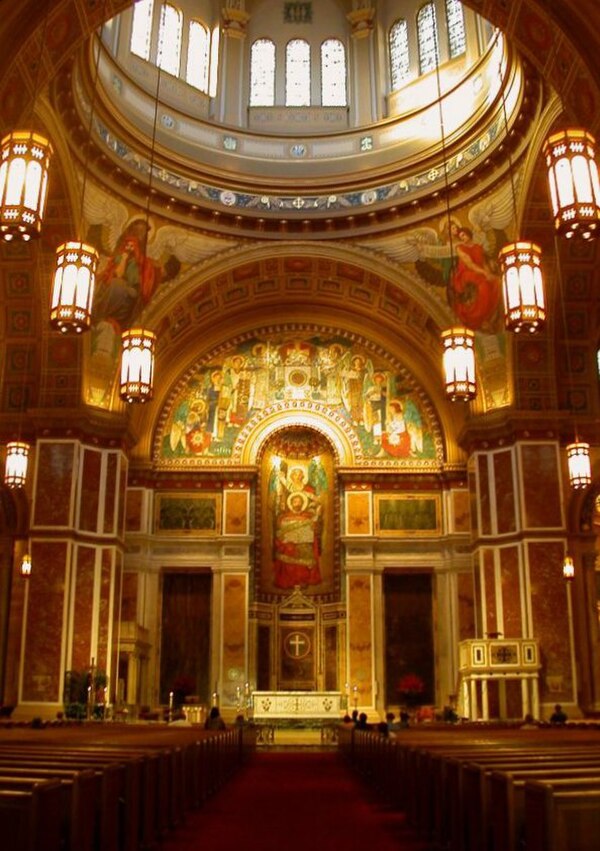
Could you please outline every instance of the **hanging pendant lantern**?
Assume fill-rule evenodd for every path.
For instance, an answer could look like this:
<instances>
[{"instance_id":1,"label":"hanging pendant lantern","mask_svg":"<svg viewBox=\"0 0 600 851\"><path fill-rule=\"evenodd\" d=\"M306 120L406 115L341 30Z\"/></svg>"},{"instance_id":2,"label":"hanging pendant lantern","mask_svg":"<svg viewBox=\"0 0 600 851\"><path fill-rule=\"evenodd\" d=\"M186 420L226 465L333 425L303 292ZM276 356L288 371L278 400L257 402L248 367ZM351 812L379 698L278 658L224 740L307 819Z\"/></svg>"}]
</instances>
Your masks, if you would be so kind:
<instances>
[{"instance_id":1,"label":"hanging pendant lantern","mask_svg":"<svg viewBox=\"0 0 600 851\"><path fill-rule=\"evenodd\" d=\"M99 256L95 248L82 242L73 241L60 245L56 252L56 265L51 305L50 322L52 327L64 333L71 331L78 333L89 329L91 325L91 312L95 283L95 279Z\"/></svg>"},{"instance_id":2,"label":"hanging pendant lantern","mask_svg":"<svg viewBox=\"0 0 600 851\"><path fill-rule=\"evenodd\" d=\"M574 572L575 574L573 558L569 555L565 555L563 563L563 578L567 581L572 581L574 578Z\"/></svg>"},{"instance_id":3,"label":"hanging pendant lantern","mask_svg":"<svg viewBox=\"0 0 600 851\"><path fill-rule=\"evenodd\" d=\"M23 487L26 482L28 464L29 446L27 443L20 441L15 441L7 443L4 483L10 488L16 488Z\"/></svg>"},{"instance_id":4,"label":"hanging pendant lantern","mask_svg":"<svg viewBox=\"0 0 600 851\"><path fill-rule=\"evenodd\" d=\"M443 360L445 379L446 394L453 401L469 401L476 397L476 386L474 348L474 331L464 327L454 327L442 333L442 342L444 347Z\"/></svg>"},{"instance_id":5,"label":"hanging pendant lantern","mask_svg":"<svg viewBox=\"0 0 600 851\"><path fill-rule=\"evenodd\" d=\"M26 579L30 577L32 568L31 555L27 553L22 556L20 568L20 573L22 577Z\"/></svg>"},{"instance_id":6,"label":"hanging pendant lantern","mask_svg":"<svg viewBox=\"0 0 600 851\"><path fill-rule=\"evenodd\" d=\"M543 151L548 170L549 185L556 231L567 238L577 235L584 239L592 239L600 227L600 185L595 157L595 139L587 130L571 128L550 136L545 143Z\"/></svg>"},{"instance_id":7,"label":"hanging pendant lantern","mask_svg":"<svg viewBox=\"0 0 600 851\"><path fill-rule=\"evenodd\" d=\"M534 243L527 241L519 241L504 246L499 254L503 287L506 329L518 333L522 331L536 332L544 327L546 314L545 308L543 278L541 267L541 248Z\"/></svg>"},{"instance_id":8,"label":"hanging pendant lantern","mask_svg":"<svg viewBox=\"0 0 600 851\"><path fill-rule=\"evenodd\" d=\"M569 477L570 486L574 489L581 489L591 485L591 466L589 450L589 444L578 440L566 447Z\"/></svg>"},{"instance_id":9,"label":"hanging pendant lantern","mask_svg":"<svg viewBox=\"0 0 600 851\"><path fill-rule=\"evenodd\" d=\"M3 138L0 144L0 233L5 240L9 241L16 237L26 241L33 237L39 236L47 197L49 163L52 155L52 146L46 138L36 133L28 131L15 131Z\"/></svg>"},{"instance_id":10,"label":"hanging pendant lantern","mask_svg":"<svg viewBox=\"0 0 600 851\"><path fill-rule=\"evenodd\" d=\"M122 335L122 345L120 395L123 400L132 403L143 403L151 399L153 394L154 355L156 337L154 333L143 329L137 328L125 331Z\"/></svg>"}]
</instances>

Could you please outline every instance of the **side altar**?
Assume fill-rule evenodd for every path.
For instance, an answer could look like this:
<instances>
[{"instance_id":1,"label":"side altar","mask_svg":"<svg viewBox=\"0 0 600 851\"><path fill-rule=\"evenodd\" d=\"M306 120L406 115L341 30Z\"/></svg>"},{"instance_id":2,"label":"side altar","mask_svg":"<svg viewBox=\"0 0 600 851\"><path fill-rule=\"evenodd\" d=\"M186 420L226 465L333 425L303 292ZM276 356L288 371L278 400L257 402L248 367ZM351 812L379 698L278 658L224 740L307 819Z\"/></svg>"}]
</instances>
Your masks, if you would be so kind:
<instances>
[{"instance_id":1,"label":"side altar","mask_svg":"<svg viewBox=\"0 0 600 851\"><path fill-rule=\"evenodd\" d=\"M308 720L312 719L321 721L326 719L337 720L345 709L342 705L344 697L340 692L292 691L255 691L252 696L253 716L255 721L296 720Z\"/></svg>"}]
</instances>

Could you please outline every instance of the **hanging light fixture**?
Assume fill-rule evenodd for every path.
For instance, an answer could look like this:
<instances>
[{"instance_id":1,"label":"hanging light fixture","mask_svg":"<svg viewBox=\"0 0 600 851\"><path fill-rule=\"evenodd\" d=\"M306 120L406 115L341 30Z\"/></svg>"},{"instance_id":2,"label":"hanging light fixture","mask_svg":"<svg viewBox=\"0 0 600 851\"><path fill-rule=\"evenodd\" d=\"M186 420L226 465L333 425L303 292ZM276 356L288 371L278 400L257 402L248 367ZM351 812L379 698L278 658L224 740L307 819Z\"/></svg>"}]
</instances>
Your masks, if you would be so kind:
<instances>
[{"instance_id":1,"label":"hanging light fixture","mask_svg":"<svg viewBox=\"0 0 600 851\"><path fill-rule=\"evenodd\" d=\"M507 330L517 333L524 331L534 333L541 330L545 323L546 316L543 278L541 264L541 248L531 241L517 239L516 241L507 244L499 251L499 260L502 283L505 323ZM503 70L503 55L501 51L499 61L499 73L505 140L507 148L507 158L510 182L514 224L516 229L518 223L518 213L513 162L509 142L509 130Z\"/></svg>"},{"instance_id":2,"label":"hanging light fixture","mask_svg":"<svg viewBox=\"0 0 600 851\"><path fill-rule=\"evenodd\" d=\"M124 331L122 337L120 396L127 403L145 403L153 397L154 364L156 336L152 331L138 327ZM148 243L150 202L152 191L159 99L163 55L162 34L157 51L157 78L154 103L154 110L149 167L148 185L145 214L145 230L143 242L142 263L148 263L147 251ZM161 22L160 33L164 32L165 27ZM164 19L166 13L164 6L161 13Z\"/></svg>"},{"instance_id":3,"label":"hanging light fixture","mask_svg":"<svg viewBox=\"0 0 600 851\"><path fill-rule=\"evenodd\" d=\"M122 346L120 392L120 398L129 403L143 403L150 400L153 394L154 357L156 337L152 331L137 328L125 331L122 335Z\"/></svg>"},{"instance_id":4,"label":"hanging light fixture","mask_svg":"<svg viewBox=\"0 0 600 851\"><path fill-rule=\"evenodd\" d=\"M577 436L575 441L566 447L569 478L570 485L574 489L583 489L591 484L591 474L590 447L588 443L580 441Z\"/></svg>"},{"instance_id":5,"label":"hanging light fixture","mask_svg":"<svg viewBox=\"0 0 600 851\"><path fill-rule=\"evenodd\" d=\"M31 557L29 553L25 553L22 557L20 568L20 572L21 576L25 579L29 578L31 574L32 566Z\"/></svg>"},{"instance_id":6,"label":"hanging light fixture","mask_svg":"<svg viewBox=\"0 0 600 851\"><path fill-rule=\"evenodd\" d=\"M27 241L40 235L47 195L49 166L53 148L47 138L33 131L14 131L3 138L0 144L0 234L8 242L15 237Z\"/></svg>"},{"instance_id":7,"label":"hanging light fixture","mask_svg":"<svg viewBox=\"0 0 600 851\"><path fill-rule=\"evenodd\" d=\"M49 140L43 135L31 129L15 130L4 137L0 143L0 234L5 241L16 239L27 241L40 235L48 191L48 173L53 150ZM51 0L46 0L44 23L42 30L40 52L37 62L31 102L30 121L33 125L35 106L43 62L42 55L45 44L49 13L52 5Z\"/></svg>"},{"instance_id":8,"label":"hanging light fixture","mask_svg":"<svg viewBox=\"0 0 600 851\"><path fill-rule=\"evenodd\" d=\"M50 323L53 328L64 333L80 333L91 328L91 316L96 274L99 256L95 248L81 240L81 232L84 222L83 209L88 172L88 164L99 75L99 66L102 44L98 37L93 87L87 133L87 146L83 174L79 220L80 237L76 240L67 242L59 246L56 251L56 263L51 301ZM105 19L106 0L101 11L101 20Z\"/></svg>"},{"instance_id":9,"label":"hanging light fixture","mask_svg":"<svg viewBox=\"0 0 600 851\"><path fill-rule=\"evenodd\" d=\"M568 582L573 581L575 571L573 558L567 554L565 554L563 565L563 578Z\"/></svg>"},{"instance_id":10,"label":"hanging light fixture","mask_svg":"<svg viewBox=\"0 0 600 851\"><path fill-rule=\"evenodd\" d=\"M476 397L476 385L474 347L474 332L466 327L454 327L442 332L443 354L443 363L446 394L451 401L470 401Z\"/></svg>"},{"instance_id":11,"label":"hanging light fixture","mask_svg":"<svg viewBox=\"0 0 600 851\"><path fill-rule=\"evenodd\" d=\"M27 443L19 440L8 443L6 449L6 456L4 482L9 488L19 488L24 486L26 481L28 465L28 459L30 447Z\"/></svg>"},{"instance_id":12,"label":"hanging light fixture","mask_svg":"<svg viewBox=\"0 0 600 851\"><path fill-rule=\"evenodd\" d=\"M568 239L577 236L587 240L592 239L597 233L600 226L600 185L595 157L595 139L588 131L578 128L570 128L550 135L544 145L543 152L548 170L548 179L556 232Z\"/></svg>"}]
</instances>

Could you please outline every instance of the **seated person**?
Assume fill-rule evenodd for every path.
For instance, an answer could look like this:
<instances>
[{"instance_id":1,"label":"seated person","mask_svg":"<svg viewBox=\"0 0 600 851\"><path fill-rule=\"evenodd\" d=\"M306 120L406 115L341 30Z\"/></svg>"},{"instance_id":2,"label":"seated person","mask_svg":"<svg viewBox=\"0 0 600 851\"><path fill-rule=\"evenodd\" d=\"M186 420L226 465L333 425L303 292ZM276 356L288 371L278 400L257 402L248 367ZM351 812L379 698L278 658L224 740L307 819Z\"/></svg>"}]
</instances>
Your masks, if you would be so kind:
<instances>
[{"instance_id":1,"label":"seated person","mask_svg":"<svg viewBox=\"0 0 600 851\"><path fill-rule=\"evenodd\" d=\"M225 730L226 727L225 723L220 715L219 707L214 706L211 709L208 717L205 723L205 729L210 730Z\"/></svg>"},{"instance_id":2,"label":"seated person","mask_svg":"<svg viewBox=\"0 0 600 851\"><path fill-rule=\"evenodd\" d=\"M556 704L553 713L549 719L551 724L562 725L566 723L567 719L567 715L563 710L561 704Z\"/></svg>"}]
</instances>

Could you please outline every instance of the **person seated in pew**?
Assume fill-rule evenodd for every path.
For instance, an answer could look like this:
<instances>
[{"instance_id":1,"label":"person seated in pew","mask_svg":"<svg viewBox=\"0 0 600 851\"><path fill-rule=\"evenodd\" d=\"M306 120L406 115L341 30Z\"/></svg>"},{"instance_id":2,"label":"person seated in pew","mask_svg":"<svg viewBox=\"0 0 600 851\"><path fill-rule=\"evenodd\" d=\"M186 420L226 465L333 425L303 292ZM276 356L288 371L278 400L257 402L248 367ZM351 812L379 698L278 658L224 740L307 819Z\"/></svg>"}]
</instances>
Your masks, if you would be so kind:
<instances>
[{"instance_id":1,"label":"person seated in pew","mask_svg":"<svg viewBox=\"0 0 600 851\"><path fill-rule=\"evenodd\" d=\"M174 712L171 721L169 722L169 726L185 726L190 727L192 726L190 721L188 721L187 717L184 711L181 710Z\"/></svg>"},{"instance_id":2,"label":"person seated in pew","mask_svg":"<svg viewBox=\"0 0 600 851\"><path fill-rule=\"evenodd\" d=\"M208 718L207 717L205 724L205 729L210 730L225 730L226 726L224 721L220 714L219 708L215 706L211 708Z\"/></svg>"},{"instance_id":3,"label":"person seated in pew","mask_svg":"<svg viewBox=\"0 0 600 851\"><path fill-rule=\"evenodd\" d=\"M387 724L388 732L395 732L400 729L400 725L398 721L396 721L395 714L392 712L388 712L386 715L386 720Z\"/></svg>"},{"instance_id":4,"label":"person seated in pew","mask_svg":"<svg viewBox=\"0 0 600 851\"><path fill-rule=\"evenodd\" d=\"M567 714L565 713L560 704L555 704L554 711L549 720L551 724L558 725L563 725L567 722L568 718Z\"/></svg>"},{"instance_id":5,"label":"person seated in pew","mask_svg":"<svg viewBox=\"0 0 600 851\"><path fill-rule=\"evenodd\" d=\"M362 711L359 715L354 728L364 730L371 729L367 721L368 715Z\"/></svg>"},{"instance_id":6,"label":"person seated in pew","mask_svg":"<svg viewBox=\"0 0 600 851\"><path fill-rule=\"evenodd\" d=\"M531 713L527 713L524 717L521 726L520 724L520 729L536 729L540 726Z\"/></svg>"}]
</instances>

